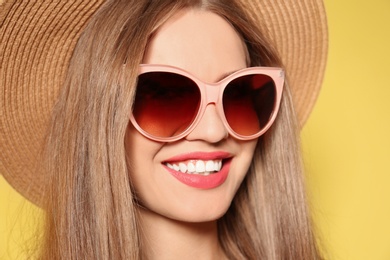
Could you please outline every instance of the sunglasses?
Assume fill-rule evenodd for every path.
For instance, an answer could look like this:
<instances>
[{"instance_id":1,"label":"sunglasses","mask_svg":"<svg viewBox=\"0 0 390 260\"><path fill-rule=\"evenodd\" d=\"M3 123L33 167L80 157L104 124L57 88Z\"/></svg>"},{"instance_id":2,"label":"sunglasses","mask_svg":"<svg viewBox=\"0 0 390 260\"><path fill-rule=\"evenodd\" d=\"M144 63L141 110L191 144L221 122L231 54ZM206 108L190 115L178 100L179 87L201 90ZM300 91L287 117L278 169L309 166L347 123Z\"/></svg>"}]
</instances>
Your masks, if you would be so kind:
<instances>
[{"instance_id":1,"label":"sunglasses","mask_svg":"<svg viewBox=\"0 0 390 260\"><path fill-rule=\"evenodd\" d=\"M185 137L196 127L209 104L214 104L223 123L231 136L240 140L249 140L257 138L267 131L274 121L279 108L284 82L284 74L282 68L264 67L250 67L235 72L216 83L207 83L202 81L184 70L172 66L143 64L140 66L135 98L130 119L135 128L146 137L152 140L160 142L173 142Z\"/></svg>"}]
</instances>

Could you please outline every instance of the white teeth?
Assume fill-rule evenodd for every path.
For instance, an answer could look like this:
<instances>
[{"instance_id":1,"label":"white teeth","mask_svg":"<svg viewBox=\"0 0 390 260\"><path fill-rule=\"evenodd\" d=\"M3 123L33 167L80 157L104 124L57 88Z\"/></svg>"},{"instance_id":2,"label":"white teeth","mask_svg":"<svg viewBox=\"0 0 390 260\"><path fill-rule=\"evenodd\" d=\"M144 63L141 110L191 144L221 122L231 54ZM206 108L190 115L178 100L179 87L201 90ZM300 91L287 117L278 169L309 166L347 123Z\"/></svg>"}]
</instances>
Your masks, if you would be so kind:
<instances>
[{"instance_id":1,"label":"white teeth","mask_svg":"<svg viewBox=\"0 0 390 260\"><path fill-rule=\"evenodd\" d=\"M179 167L181 172L185 173L187 170L187 166L183 163L179 163Z\"/></svg>"},{"instance_id":2,"label":"white teeth","mask_svg":"<svg viewBox=\"0 0 390 260\"><path fill-rule=\"evenodd\" d=\"M214 162L212 161L207 161L206 166L206 171L209 172L214 171Z\"/></svg>"},{"instance_id":3,"label":"white teeth","mask_svg":"<svg viewBox=\"0 0 390 260\"><path fill-rule=\"evenodd\" d=\"M200 160L192 160L186 163L184 162L176 163L166 163L166 166L177 171L179 171L183 173L194 174L198 174L207 175L220 171L222 167L222 160L210 160L206 161Z\"/></svg>"},{"instance_id":4,"label":"white teeth","mask_svg":"<svg viewBox=\"0 0 390 260\"><path fill-rule=\"evenodd\" d=\"M196 172L200 173L201 172L205 172L205 163L202 161L197 161L196 164Z\"/></svg>"},{"instance_id":5,"label":"white teeth","mask_svg":"<svg viewBox=\"0 0 390 260\"><path fill-rule=\"evenodd\" d=\"M187 167L188 173L192 173L195 172L196 168L195 170L195 165L191 162L189 162Z\"/></svg>"}]
</instances>

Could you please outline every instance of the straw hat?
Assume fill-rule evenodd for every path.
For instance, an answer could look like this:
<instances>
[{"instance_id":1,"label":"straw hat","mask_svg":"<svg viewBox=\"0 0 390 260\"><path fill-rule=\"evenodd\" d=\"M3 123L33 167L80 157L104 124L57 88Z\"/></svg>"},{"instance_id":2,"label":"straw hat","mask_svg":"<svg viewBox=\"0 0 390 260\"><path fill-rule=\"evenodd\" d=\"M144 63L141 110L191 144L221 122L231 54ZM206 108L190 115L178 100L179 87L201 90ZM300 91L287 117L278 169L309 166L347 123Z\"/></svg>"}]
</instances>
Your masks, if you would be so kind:
<instances>
[{"instance_id":1,"label":"straw hat","mask_svg":"<svg viewBox=\"0 0 390 260\"><path fill-rule=\"evenodd\" d=\"M33 171L37 156L42 147L43 140L53 105L59 92L75 44L85 25L104 0L64 0L60 1L0 0L0 129L0 172L15 189L32 202L37 203L42 176ZM324 74L327 52L327 28L324 6L322 0L242 0L263 28L267 28L274 43L281 56L289 75L289 82L292 88L295 105L301 125L305 122L316 100Z\"/></svg>"}]
</instances>

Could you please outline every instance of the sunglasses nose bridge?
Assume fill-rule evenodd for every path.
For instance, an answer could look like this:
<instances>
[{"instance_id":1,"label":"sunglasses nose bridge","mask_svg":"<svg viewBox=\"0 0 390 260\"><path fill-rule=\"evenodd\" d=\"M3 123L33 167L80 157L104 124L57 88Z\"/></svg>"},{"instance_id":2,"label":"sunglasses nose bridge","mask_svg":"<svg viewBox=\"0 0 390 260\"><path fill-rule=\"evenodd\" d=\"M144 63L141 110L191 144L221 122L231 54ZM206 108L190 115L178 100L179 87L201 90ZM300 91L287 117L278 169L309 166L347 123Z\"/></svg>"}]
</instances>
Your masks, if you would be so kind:
<instances>
[{"instance_id":1,"label":"sunglasses nose bridge","mask_svg":"<svg viewBox=\"0 0 390 260\"><path fill-rule=\"evenodd\" d=\"M218 85L208 84L204 84L205 92L205 105L212 104L216 104L221 101L219 99L220 97L220 86Z\"/></svg>"}]
</instances>

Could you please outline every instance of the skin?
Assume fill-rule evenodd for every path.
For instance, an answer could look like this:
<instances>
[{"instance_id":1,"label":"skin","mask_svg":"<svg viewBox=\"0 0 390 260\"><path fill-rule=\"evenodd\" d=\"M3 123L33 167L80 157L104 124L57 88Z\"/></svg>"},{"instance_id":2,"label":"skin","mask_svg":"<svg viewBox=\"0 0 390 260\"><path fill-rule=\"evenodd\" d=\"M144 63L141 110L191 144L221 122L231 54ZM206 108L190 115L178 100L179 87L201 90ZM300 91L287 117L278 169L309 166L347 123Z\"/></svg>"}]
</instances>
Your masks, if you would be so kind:
<instances>
[{"instance_id":1,"label":"skin","mask_svg":"<svg viewBox=\"0 0 390 260\"><path fill-rule=\"evenodd\" d=\"M144 237L144 251L149 259L189 259L219 259L223 258L223 253L219 246L216 225L216 221L226 212L250 165L257 140L241 141L232 138L223 124L213 104L209 104L200 122L188 136L176 142L170 143L162 143L149 140L142 135L130 124L128 130L126 140L127 155L131 164L130 172L136 195L140 202L141 225ZM172 17L161 26L148 45L143 63L172 65L183 69L191 73L205 82L216 82L227 75L237 70L247 67L247 51L241 38L228 22L211 12L191 9L182 11ZM216 188L208 189L199 189L188 186L175 179L163 166L162 162L174 156L198 151L203 152L223 151L231 154L232 158L229 174L225 182Z\"/></svg>"}]
</instances>

